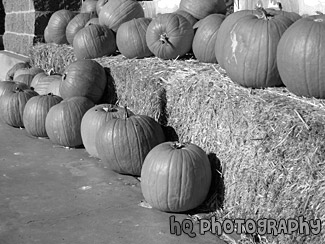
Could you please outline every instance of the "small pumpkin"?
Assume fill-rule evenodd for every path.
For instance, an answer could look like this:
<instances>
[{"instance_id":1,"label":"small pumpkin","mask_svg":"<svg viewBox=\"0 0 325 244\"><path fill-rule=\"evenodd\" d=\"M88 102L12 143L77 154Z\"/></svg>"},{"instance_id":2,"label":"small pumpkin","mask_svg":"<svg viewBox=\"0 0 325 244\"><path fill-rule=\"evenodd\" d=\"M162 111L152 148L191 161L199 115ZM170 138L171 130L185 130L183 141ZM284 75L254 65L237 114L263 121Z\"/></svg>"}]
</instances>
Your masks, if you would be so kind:
<instances>
[{"instance_id":1,"label":"small pumpkin","mask_svg":"<svg viewBox=\"0 0 325 244\"><path fill-rule=\"evenodd\" d=\"M8 92L10 92L14 91L18 88L24 90L24 89L28 89L30 88L27 84L19 82L9 81L3 81L1 82L0 83L0 97L4 94Z\"/></svg>"},{"instance_id":2,"label":"small pumpkin","mask_svg":"<svg viewBox=\"0 0 325 244\"><path fill-rule=\"evenodd\" d=\"M211 14L197 22L192 28L197 29L193 40L192 47L193 52L195 56L199 61L209 63L216 63L217 61L214 50L215 50L215 45L218 31L220 27L226 16L221 14Z\"/></svg>"},{"instance_id":3,"label":"small pumpkin","mask_svg":"<svg viewBox=\"0 0 325 244\"><path fill-rule=\"evenodd\" d=\"M81 132L80 127L82 118L89 109L95 105L89 98L83 97L78 96L62 100L61 102L51 107L47 114L45 122L45 126L46 132L49 138L52 143L66 147L74 147L81 146L82 144Z\"/></svg>"},{"instance_id":4,"label":"small pumpkin","mask_svg":"<svg viewBox=\"0 0 325 244\"><path fill-rule=\"evenodd\" d=\"M116 39L117 47L121 54L128 58L142 58L152 56L152 52L149 49L146 42L146 33L149 23L150 25L151 19L149 18L139 18L137 19L133 19L122 24L119 28L116 35Z\"/></svg>"},{"instance_id":5,"label":"small pumpkin","mask_svg":"<svg viewBox=\"0 0 325 244\"><path fill-rule=\"evenodd\" d=\"M140 176L143 162L149 151L155 146L165 141L165 137L161 126L151 117L143 115L134 115L130 116L126 109L125 116L121 118L112 119L103 124L96 134L96 146L98 153L100 159L105 163L114 171L118 173L131 175Z\"/></svg>"},{"instance_id":6,"label":"small pumpkin","mask_svg":"<svg viewBox=\"0 0 325 244\"><path fill-rule=\"evenodd\" d=\"M325 86L324 88L325 72L324 68L325 62L325 52L324 48L325 38L325 15L315 15L299 19L286 30L279 42L277 50L277 61L279 73L284 84L289 91L299 96L321 98L321 99L325 98Z\"/></svg>"},{"instance_id":7,"label":"small pumpkin","mask_svg":"<svg viewBox=\"0 0 325 244\"><path fill-rule=\"evenodd\" d=\"M15 72L20 69L29 68L31 67L29 63L27 62L18 62L9 69L6 74L6 78L4 78L8 81L13 80Z\"/></svg>"},{"instance_id":8,"label":"small pumpkin","mask_svg":"<svg viewBox=\"0 0 325 244\"><path fill-rule=\"evenodd\" d=\"M111 104L101 104L93 107L86 112L82 119L81 124L81 135L84 146L89 155L99 158L98 153L96 146L96 141L97 133L100 127L108 121L115 118L123 118L125 115L125 109L119 106ZM134 115L132 111L128 110L128 115Z\"/></svg>"},{"instance_id":9,"label":"small pumpkin","mask_svg":"<svg viewBox=\"0 0 325 244\"><path fill-rule=\"evenodd\" d=\"M76 15L71 11L66 9L62 9L53 13L50 18L47 26L48 28L48 39L57 44L68 44L68 42L66 36L66 28L68 24L73 18Z\"/></svg>"},{"instance_id":10,"label":"small pumpkin","mask_svg":"<svg viewBox=\"0 0 325 244\"><path fill-rule=\"evenodd\" d=\"M79 13L69 22L66 28L66 37L69 44L73 44L73 40L78 31L85 27L85 26L90 19L94 17L94 14L92 13Z\"/></svg>"},{"instance_id":11,"label":"small pumpkin","mask_svg":"<svg viewBox=\"0 0 325 244\"><path fill-rule=\"evenodd\" d=\"M165 14L161 14L152 20L147 29L146 36L146 40L148 47L153 54L158 57L162 59L173 59L184 55L191 50L192 43L194 35L194 31L190 23L186 18L181 15L173 13L169 13Z\"/></svg>"},{"instance_id":12,"label":"small pumpkin","mask_svg":"<svg viewBox=\"0 0 325 244\"><path fill-rule=\"evenodd\" d=\"M179 8L181 10L187 11L189 13L194 17L199 20L204 18L211 14L217 13L221 14L225 14L227 8L224 0L199 0L201 1L195 0L181 0Z\"/></svg>"},{"instance_id":13,"label":"small pumpkin","mask_svg":"<svg viewBox=\"0 0 325 244\"><path fill-rule=\"evenodd\" d=\"M224 65L228 75L233 81L244 87L259 88L279 86L283 86L277 67L276 57L277 47L280 39L282 35L293 22L288 18L282 15L267 16L267 12L261 8L258 14L253 14L247 15L239 19L230 31L229 36L225 41L224 48Z\"/></svg>"},{"instance_id":14,"label":"small pumpkin","mask_svg":"<svg viewBox=\"0 0 325 244\"><path fill-rule=\"evenodd\" d=\"M37 74L33 79L31 83L31 87L34 87L34 90L41 95L45 95L49 93L48 90L49 85L53 82L57 80L61 81L62 79L62 75L58 74L53 74L39 73L41 74Z\"/></svg>"},{"instance_id":15,"label":"small pumpkin","mask_svg":"<svg viewBox=\"0 0 325 244\"><path fill-rule=\"evenodd\" d=\"M73 48L74 54L77 59L90 59L102 57L106 55L108 56L113 54L117 50L116 43L114 34L107 26L95 25L89 25L79 31L75 36L73 43Z\"/></svg>"},{"instance_id":16,"label":"small pumpkin","mask_svg":"<svg viewBox=\"0 0 325 244\"><path fill-rule=\"evenodd\" d=\"M142 6L137 1L129 0L109 0L102 8L99 14L99 23L100 25L104 25L108 27L115 32L117 32L117 30L121 24L132 19L144 17L144 12Z\"/></svg>"},{"instance_id":17,"label":"small pumpkin","mask_svg":"<svg viewBox=\"0 0 325 244\"><path fill-rule=\"evenodd\" d=\"M0 107L1 119L7 124L13 127L24 127L23 120L23 112L26 104L29 99L33 97L38 95L38 93L31 89L22 89L18 87L14 90L16 91L11 91L7 92L1 96L0 101Z\"/></svg>"},{"instance_id":18,"label":"small pumpkin","mask_svg":"<svg viewBox=\"0 0 325 244\"><path fill-rule=\"evenodd\" d=\"M198 207L207 197L211 183L212 174L209 160L204 150L194 144L188 143L189 144L174 142L164 142L153 148L147 155L144 161L141 172L141 187L142 193L145 199L152 207L165 212L184 212Z\"/></svg>"},{"instance_id":19,"label":"small pumpkin","mask_svg":"<svg viewBox=\"0 0 325 244\"><path fill-rule=\"evenodd\" d=\"M90 1L82 1L82 4L80 9L80 13L92 13L92 12L97 14L96 10L97 0L94 0Z\"/></svg>"},{"instance_id":20,"label":"small pumpkin","mask_svg":"<svg viewBox=\"0 0 325 244\"><path fill-rule=\"evenodd\" d=\"M78 60L68 65L65 70L62 79L60 86L59 91L63 99L70 98L76 96L84 96L90 99L96 103L100 100L103 94L105 87L107 83L107 79L105 71L103 67L97 62L89 59L83 60Z\"/></svg>"},{"instance_id":21,"label":"small pumpkin","mask_svg":"<svg viewBox=\"0 0 325 244\"><path fill-rule=\"evenodd\" d=\"M29 99L26 104L24 109L23 116L23 123L26 130L30 135L37 137L47 137L45 126L45 122L47 114L50 108L55 105L61 102L62 98L58 96L51 94L47 94L45 95L41 95L35 96Z\"/></svg>"}]
</instances>

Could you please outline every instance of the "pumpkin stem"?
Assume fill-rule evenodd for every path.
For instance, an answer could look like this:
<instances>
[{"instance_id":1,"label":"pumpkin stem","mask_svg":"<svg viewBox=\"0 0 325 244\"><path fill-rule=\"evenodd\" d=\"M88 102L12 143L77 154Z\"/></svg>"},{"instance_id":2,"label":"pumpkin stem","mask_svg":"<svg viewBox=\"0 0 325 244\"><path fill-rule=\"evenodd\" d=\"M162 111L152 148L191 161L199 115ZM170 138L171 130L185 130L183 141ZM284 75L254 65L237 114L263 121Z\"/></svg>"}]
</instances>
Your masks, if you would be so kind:
<instances>
[{"instance_id":1,"label":"pumpkin stem","mask_svg":"<svg viewBox=\"0 0 325 244\"><path fill-rule=\"evenodd\" d=\"M281 2L277 2L277 3L279 10L283 10L282 3Z\"/></svg>"},{"instance_id":2,"label":"pumpkin stem","mask_svg":"<svg viewBox=\"0 0 325 244\"><path fill-rule=\"evenodd\" d=\"M183 143L181 143L177 141L178 142L174 142L172 146L174 149L181 149L185 147L185 144Z\"/></svg>"},{"instance_id":3,"label":"pumpkin stem","mask_svg":"<svg viewBox=\"0 0 325 244\"><path fill-rule=\"evenodd\" d=\"M261 15L257 17L260 19L264 19L265 20L270 19L268 18L273 16L269 14L268 14L266 10L262 7L258 7L257 5L256 10L261 13Z\"/></svg>"},{"instance_id":4,"label":"pumpkin stem","mask_svg":"<svg viewBox=\"0 0 325 244\"><path fill-rule=\"evenodd\" d=\"M325 15L320 11L316 11L316 14L321 15Z\"/></svg>"},{"instance_id":5,"label":"pumpkin stem","mask_svg":"<svg viewBox=\"0 0 325 244\"><path fill-rule=\"evenodd\" d=\"M16 87L15 90L15 92L22 92L23 91L20 87Z\"/></svg>"},{"instance_id":6,"label":"pumpkin stem","mask_svg":"<svg viewBox=\"0 0 325 244\"><path fill-rule=\"evenodd\" d=\"M125 119L129 118L130 116L126 105L124 106L125 114Z\"/></svg>"},{"instance_id":7,"label":"pumpkin stem","mask_svg":"<svg viewBox=\"0 0 325 244\"><path fill-rule=\"evenodd\" d=\"M49 93L46 95L50 96L53 96L53 93Z\"/></svg>"},{"instance_id":8,"label":"pumpkin stem","mask_svg":"<svg viewBox=\"0 0 325 244\"><path fill-rule=\"evenodd\" d=\"M163 44L170 43L168 39L168 37L166 33L164 33L160 35L159 42L160 40Z\"/></svg>"}]
</instances>

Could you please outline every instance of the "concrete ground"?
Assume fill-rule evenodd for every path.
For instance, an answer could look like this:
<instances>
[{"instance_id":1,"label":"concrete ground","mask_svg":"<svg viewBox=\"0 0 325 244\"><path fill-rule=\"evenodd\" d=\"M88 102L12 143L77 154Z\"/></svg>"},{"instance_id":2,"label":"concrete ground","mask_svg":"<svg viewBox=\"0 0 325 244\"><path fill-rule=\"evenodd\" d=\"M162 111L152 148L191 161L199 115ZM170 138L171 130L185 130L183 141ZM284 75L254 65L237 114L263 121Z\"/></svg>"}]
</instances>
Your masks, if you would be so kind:
<instances>
[{"instance_id":1,"label":"concrete ground","mask_svg":"<svg viewBox=\"0 0 325 244\"><path fill-rule=\"evenodd\" d=\"M84 149L68 149L56 147L47 139L32 138L24 129L13 128L0 122L0 244L99 244L176 243L202 243L225 244L222 240L210 233L203 235L198 234L198 225L193 229L197 234L194 239L185 234L178 236L170 234L169 218L172 214L138 206L143 199L140 187L139 181L135 178L118 174L111 171L97 159L90 158ZM0 52L0 67L5 63L16 62L20 57L10 55L5 52ZM182 214L176 214L176 220L180 221L188 216Z\"/></svg>"}]
</instances>

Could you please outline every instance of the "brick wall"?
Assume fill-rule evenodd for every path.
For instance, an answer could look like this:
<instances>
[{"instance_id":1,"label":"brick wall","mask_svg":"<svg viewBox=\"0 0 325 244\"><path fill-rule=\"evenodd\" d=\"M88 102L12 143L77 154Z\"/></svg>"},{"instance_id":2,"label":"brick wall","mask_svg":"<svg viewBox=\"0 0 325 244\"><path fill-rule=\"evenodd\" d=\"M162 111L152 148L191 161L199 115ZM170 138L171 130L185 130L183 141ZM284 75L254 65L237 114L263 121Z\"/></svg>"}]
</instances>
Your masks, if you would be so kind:
<instances>
[{"instance_id":1,"label":"brick wall","mask_svg":"<svg viewBox=\"0 0 325 244\"><path fill-rule=\"evenodd\" d=\"M78 11L81 4L81 0L2 0L5 12L5 30L3 38L4 49L13 52L25 55L28 55L29 47L38 41L42 41L44 30L52 13L61 9L68 9L74 11Z\"/></svg>"}]
</instances>

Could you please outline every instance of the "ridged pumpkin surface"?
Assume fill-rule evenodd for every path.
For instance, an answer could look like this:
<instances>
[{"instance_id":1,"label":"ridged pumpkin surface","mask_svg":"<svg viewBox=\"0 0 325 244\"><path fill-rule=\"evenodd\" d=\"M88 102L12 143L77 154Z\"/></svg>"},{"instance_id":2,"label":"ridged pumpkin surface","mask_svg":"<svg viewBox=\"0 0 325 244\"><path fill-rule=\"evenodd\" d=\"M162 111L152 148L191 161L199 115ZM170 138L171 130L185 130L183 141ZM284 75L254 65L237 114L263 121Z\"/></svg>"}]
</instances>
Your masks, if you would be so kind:
<instances>
[{"instance_id":1,"label":"ridged pumpkin surface","mask_svg":"<svg viewBox=\"0 0 325 244\"><path fill-rule=\"evenodd\" d=\"M175 13L181 15L187 19L190 23L193 26L195 26L193 25L199 21L189 13L186 11L178 9L178 10L173 13Z\"/></svg>"},{"instance_id":2,"label":"ridged pumpkin surface","mask_svg":"<svg viewBox=\"0 0 325 244\"><path fill-rule=\"evenodd\" d=\"M110 0L101 8L98 18L99 16L99 21L100 25L104 25L107 26L115 32L117 32L117 30L121 24L130 20L134 18L139 18L144 17L144 12L142 6L137 1L129 0Z\"/></svg>"},{"instance_id":3,"label":"ridged pumpkin surface","mask_svg":"<svg viewBox=\"0 0 325 244\"><path fill-rule=\"evenodd\" d=\"M87 111L82 120L81 125L81 133L83 144L86 150L91 156L98 157L98 152L96 147L96 143L97 133L101 126L111 119L118 118L123 118L125 115L125 109L116 105L108 104L101 104L93 107ZM129 109L128 112L130 115L134 115Z\"/></svg>"},{"instance_id":4,"label":"ridged pumpkin surface","mask_svg":"<svg viewBox=\"0 0 325 244\"><path fill-rule=\"evenodd\" d=\"M89 59L83 60L78 60L68 65L66 68L61 81L59 91L63 99L70 98L76 96L84 96L92 100L96 103L100 100L102 96L107 83L107 79L105 71L103 67L97 62Z\"/></svg>"},{"instance_id":5,"label":"ridged pumpkin surface","mask_svg":"<svg viewBox=\"0 0 325 244\"><path fill-rule=\"evenodd\" d=\"M25 106L23 116L23 120L24 126L27 132L31 135L37 137L47 137L45 126L45 122L47 114L50 108L55 105L61 102L62 98L58 96L52 94L43 95L35 96L28 100Z\"/></svg>"},{"instance_id":6,"label":"ridged pumpkin surface","mask_svg":"<svg viewBox=\"0 0 325 244\"><path fill-rule=\"evenodd\" d=\"M203 62L212 63L216 63L217 61L214 50L215 50L217 35L219 29L222 23L226 16L221 14L211 14L198 22L192 27L197 29L193 41L192 45L192 49L195 56L199 61Z\"/></svg>"},{"instance_id":7,"label":"ridged pumpkin surface","mask_svg":"<svg viewBox=\"0 0 325 244\"><path fill-rule=\"evenodd\" d=\"M224 67L229 77L235 82L245 87L258 88L278 86L283 85L277 67L276 58L276 54L278 43L282 35L293 22L290 19L280 15L276 15L268 18L263 17L262 13L247 15L239 19L230 30L228 37L224 39L224 49L223 53L224 57Z\"/></svg>"},{"instance_id":8,"label":"ridged pumpkin surface","mask_svg":"<svg viewBox=\"0 0 325 244\"><path fill-rule=\"evenodd\" d=\"M146 42L146 33L149 23L150 25L151 19L149 18L137 18L139 19L134 19L126 22L121 25L117 32L116 39L117 46L119 50L125 57L130 58L139 58L148 57L152 55L152 53L149 49Z\"/></svg>"},{"instance_id":9,"label":"ridged pumpkin surface","mask_svg":"<svg viewBox=\"0 0 325 244\"><path fill-rule=\"evenodd\" d=\"M152 149L148 154L144 162L141 173L141 190L146 201L153 207L162 211L171 212L181 212L193 209L198 206L206 199L211 183L212 174L209 160L205 152L199 147L193 144L186 144L184 145L173 142L166 142L160 144Z\"/></svg>"},{"instance_id":10,"label":"ridged pumpkin surface","mask_svg":"<svg viewBox=\"0 0 325 244\"><path fill-rule=\"evenodd\" d=\"M111 55L117 50L115 37L113 33L107 26L93 25L89 25L78 31L74 38L73 43L74 54L77 59L90 59L97 58L101 57L105 55Z\"/></svg>"},{"instance_id":11,"label":"ridged pumpkin surface","mask_svg":"<svg viewBox=\"0 0 325 244\"><path fill-rule=\"evenodd\" d=\"M86 24L94 15L90 13L79 13L69 22L66 28L66 37L69 44L72 44L73 42L74 37L77 33L80 30L84 27L85 27Z\"/></svg>"},{"instance_id":12,"label":"ridged pumpkin surface","mask_svg":"<svg viewBox=\"0 0 325 244\"><path fill-rule=\"evenodd\" d=\"M14 91L18 88L23 89L21 90L27 89L30 87L27 84L19 82L9 81L3 81L1 82L0 83L0 99L2 95L8 92L10 92Z\"/></svg>"},{"instance_id":13,"label":"ridged pumpkin surface","mask_svg":"<svg viewBox=\"0 0 325 244\"><path fill-rule=\"evenodd\" d=\"M184 55L191 50L194 35L194 31L189 21L184 17L178 14L172 13L165 14L161 14L152 20L148 27L146 34L146 40L148 47L153 54L158 57L162 59L171 59L176 58Z\"/></svg>"},{"instance_id":14,"label":"ridged pumpkin surface","mask_svg":"<svg viewBox=\"0 0 325 244\"><path fill-rule=\"evenodd\" d=\"M155 146L165 141L165 137L162 128L155 120L150 117L143 115L135 115L133 116L126 116L123 118L113 119L108 121L98 130L96 142L96 147L98 152L99 158L103 160L112 170L118 173L131 175L140 176L143 162L149 151Z\"/></svg>"},{"instance_id":15,"label":"ridged pumpkin surface","mask_svg":"<svg viewBox=\"0 0 325 244\"><path fill-rule=\"evenodd\" d=\"M187 11L189 13L194 17L199 20L204 18L211 14L217 13L224 14L226 13L226 8L225 1L223 0L181 0L179 8L181 10Z\"/></svg>"},{"instance_id":16,"label":"ridged pumpkin surface","mask_svg":"<svg viewBox=\"0 0 325 244\"><path fill-rule=\"evenodd\" d=\"M52 143L63 146L68 147L74 147L82 145L81 131L80 127L82 118L89 109L94 106L94 103L89 99L85 97L71 97L73 98L66 99L55 105L51 107L46 117L45 124L46 132L48 136Z\"/></svg>"},{"instance_id":17,"label":"ridged pumpkin surface","mask_svg":"<svg viewBox=\"0 0 325 244\"><path fill-rule=\"evenodd\" d=\"M290 92L300 96L321 98L325 98L325 51L324 47L325 39L325 15L317 15L303 18L291 25L283 35L278 45L277 56L278 69L283 82Z\"/></svg>"}]
</instances>

